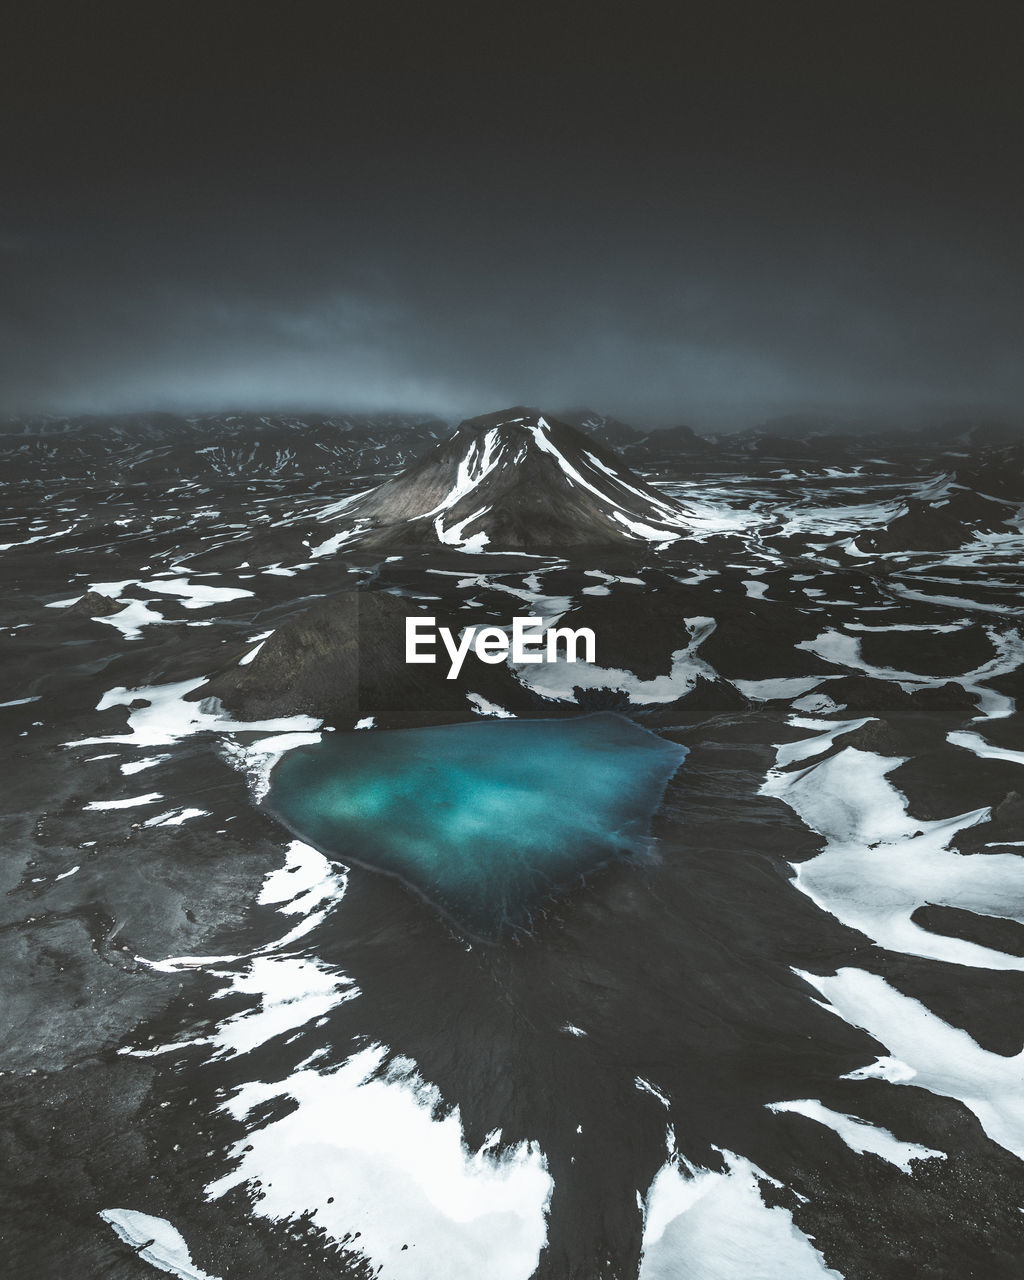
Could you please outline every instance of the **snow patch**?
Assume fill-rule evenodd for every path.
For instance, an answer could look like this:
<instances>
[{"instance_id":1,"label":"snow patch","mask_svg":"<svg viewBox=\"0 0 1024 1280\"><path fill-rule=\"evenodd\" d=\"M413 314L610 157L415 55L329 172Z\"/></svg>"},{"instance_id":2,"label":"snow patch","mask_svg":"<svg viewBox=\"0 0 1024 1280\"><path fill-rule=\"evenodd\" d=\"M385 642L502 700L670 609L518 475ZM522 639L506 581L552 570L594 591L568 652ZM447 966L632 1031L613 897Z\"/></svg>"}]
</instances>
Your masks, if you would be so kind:
<instances>
[{"instance_id":1,"label":"snow patch","mask_svg":"<svg viewBox=\"0 0 1024 1280\"><path fill-rule=\"evenodd\" d=\"M467 700L478 714L502 718L515 718L514 714L499 705L490 702L477 693L467 693Z\"/></svg>"},{"instance_id":2,"label":"snow patch","mask_svg":"<svg viewBox=\"0 0 1024 1280\"><path fill-rule=\"evenodd\" d=\"M709 618L690 618L685 620L692 633L687 646L672 653L672 666L669 674L646 680L625 669L606 668L587 662L568 663L562 658L558 662L539 664L519 664L514 668L521 682L545 697L571 700L577 687L585 689L607 689L627 694L630 702L639 705L671 702L691 691L700 676L714 683L719 678L713 668L697 655L697 650L714 629L715 621Z\"/></svg>"},{"instance_id":3,"label":"snow patch","mask_svg":"<svg viewBox=\"0 0 1024 1280\"><path fill-rule=\"evenodd\" d=\"M852 1116L832 1110L816 1099L799 1099L768 1104L768 1109L776 1113L792 1113L801 1115L833 1130L851 1150L859 1154L872 1154L910 1173L913 1160L946 1159L946 1153L916 1144L900 1141L889 1131Z\"/></svg>"},{"instance_id":4,"label":"snow patch","mask_svg":"<svg viewBox=\"0 0 1024 1280\"><path fill-rule=\"evenodd\" d=\"M335 1241L359 1231L358 1247L372 1263L395 1280L432 1280L443 1273L447 1280L527 1280L536 1268L547 1235L545 1217L553 1186L543 1154L532 1141L498 1152L499 1132L477 1153L467 1151L458 1109L436 1121L432 1115L441 1098L407 1059L391 1064L383 1078L378 1076L387 1052L379 1045L362 1049L336 1070L321 1074L305 1065L278 1083L244 1083L223 1106L240 1122L272 1099L286 1097L298 1105L288 1115L247 1133L230 1151L236 1167L205 1189L212 1200L243 1184L260 1193L252 1212L282 1222L307 1212L315 1213L317 1224Z\"/></svg>"},{"instance_id":5,"label":"snow patch","mask_svg":"<svg viewBox=\"0 0 1024 1280\"><path fill-rule=\"evenodd\" d=\"M646 1196L640 1280L782 1280L843 1280L840 1273L828 1268L812 1241L794 1225L791 1213L780 1206L769 1208L764 1203L758 1185L765 1175L745 1158L723 1151L728 1168L725 1173L689 1168L673 1156L658 1173Z\"/></svg>"},{"instance_id":6,"label":"snow patch","mask_svg":"<svg viewBox=\"0 0 1024 1280\"><path fill-rule=\"evenodd\" d=\"M178 1230L163 1218L123 1208L101 1210L98 1215L141 1258L159 1270L178 1277L182 1280L217 1280L217 1278L199 1269L192 1261L186 1242Z\"/></svg>"},{"instance_id":7,"label":"snow patch","mask_svg":"<svg viewBox=\"0 0 1024 1280\"><path fill-rule=\"evenodd\" d=\"M108 801L96 801L90 802L84 806L84 811L95 811L125 809L154 803L163 798L162 793L155 792L140 796Z\"/></svg>"},{"instance_id":8,"label":"snow patch","mask_svg":"<svg viewBox=\"0 0 1024 1280\"><path fill-rule=\"evenodd\" d=\"M894 1073L877 1063L859 1072L859 1078L884 1078L900 1084L909 1083L933 1093L958 1100L975 1115L992 1141L1024 1160L1024 1097L1021 1092L1024 1052L1008 1058L982 1049L967 1033L944 1022L921 1003L896 991L882 977L854 968L842 968L831 978L802 972L798 974L822 994L831 1009L851 1025L861 1028L888 1049L896 1061L910 1070L910 1076Z\"/></svg>"}]
</instances>

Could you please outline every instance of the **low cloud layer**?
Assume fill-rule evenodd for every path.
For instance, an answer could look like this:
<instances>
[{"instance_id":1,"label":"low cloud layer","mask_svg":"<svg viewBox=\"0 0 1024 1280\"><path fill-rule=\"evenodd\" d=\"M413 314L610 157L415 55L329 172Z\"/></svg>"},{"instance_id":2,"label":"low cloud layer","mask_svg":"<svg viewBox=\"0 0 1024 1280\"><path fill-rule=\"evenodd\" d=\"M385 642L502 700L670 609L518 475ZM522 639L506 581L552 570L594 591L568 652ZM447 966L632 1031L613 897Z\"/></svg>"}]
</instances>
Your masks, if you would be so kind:
<instances>
[{"instance_id":1,"label":"low cloud layer","mask_svg":"<svg viewBox=\"0 0 1024 1280\"><path fill-rule=\"evenodd\" d=\"M110 39L76 62L74 42L47 50L51 91L17 98L25 128L5 143L11 194L0 212L0 412L122 411L147 408L404 409L456 417L519 401L555 408L588 404L640 423L733 427L796 411L914 421L968 413L1017 417L1024 402L1024 261L1019 234L1024 196L1013 140L1024 134L1021 89L998 56L998 31L986 34L974 63L953 40L922 53L920 32L856 33L838 44L825 29L736 33L710 25L680 54L650 30L547 31L544 46L497 45L490 29L464 33L433 62L387 33L334 31L319 60L301 32L262 34L242 58L236 30L207 33L204 62L170 36L112 71ZM901 38L917 51L916 62L901 61Z\"/></svg>"}]
</instances>

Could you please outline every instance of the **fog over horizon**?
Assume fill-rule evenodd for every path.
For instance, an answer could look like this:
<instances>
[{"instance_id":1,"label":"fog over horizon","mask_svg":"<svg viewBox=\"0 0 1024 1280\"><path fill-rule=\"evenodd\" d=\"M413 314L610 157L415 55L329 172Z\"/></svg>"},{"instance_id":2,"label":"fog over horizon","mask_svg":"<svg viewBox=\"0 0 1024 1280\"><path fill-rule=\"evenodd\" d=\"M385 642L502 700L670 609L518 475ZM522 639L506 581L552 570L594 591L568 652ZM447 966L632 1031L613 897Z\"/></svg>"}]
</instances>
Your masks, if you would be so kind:
<instances>
[{"instance_id":1,"label":"fog over horizon","mask_svg":"<svg viewBox=\"0 0 1024 1280\"><path fill-rule=\"evenodd\" d=\"M0 208L0 414L172 411L407 411L457 419L524 402L551 411L585 405L643 427L687 423L699 431L733 430L794 413L916 427L952 418L1020 420L1024 399L1024 185L1020 163L1024 100L1009 32L996 6L955 23L924 9L873 20L813 5L689 17L685 41L649 15L479 14L389 10L388 21L339 12L316 27L239 23L186 6L159 29L141 13L73 13L54 29L19 14L0 91L9 128L0 144L7 186Z\"/></svg>"}]
</instances>

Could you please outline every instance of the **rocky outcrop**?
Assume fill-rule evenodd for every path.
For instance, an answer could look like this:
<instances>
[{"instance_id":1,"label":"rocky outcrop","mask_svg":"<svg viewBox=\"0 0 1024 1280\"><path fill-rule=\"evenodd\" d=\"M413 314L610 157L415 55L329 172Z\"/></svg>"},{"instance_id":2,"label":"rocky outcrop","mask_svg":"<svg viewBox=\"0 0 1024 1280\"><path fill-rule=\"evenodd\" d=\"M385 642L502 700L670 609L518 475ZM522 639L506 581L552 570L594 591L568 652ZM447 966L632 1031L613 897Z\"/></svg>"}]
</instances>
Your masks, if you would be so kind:
<instances>
[{"instance_id":1,"label":"rocky outcrop","mask_svg":"<svg viewBox=\"0 0 1024 1280\"><path fill-rule=\"evenodd\" d=\"M108 617L121 611L128 606L126 602L90 590L63 611L66 616L79 617Z\"/></svg>"},{"instance_id":2,"label":"rocky outcrop","mask_svg":"<svg viewBox=\"0 0 1024 1280\"><path fill-rule=\"evenodd\" d=\"M536 713L539 699L520 685L506 666L486 665L470 652L457 680L447 680L448 660L442 651L436 664L407 664L405 657L405 619L426 616L399 598L388 593L353 590L327 598L285 623L264 642L251 661L226 665L191 696L196 700L215 696L233 715L248 721L301 714L311 715L339 728L350 729L361 720L372 717L375 726L384 728L469 721L476 715L468 694L472 693L514 714ZM438 617L438 625L450 624L457 633L463 623Z\"/></svg>"}]
</instances>

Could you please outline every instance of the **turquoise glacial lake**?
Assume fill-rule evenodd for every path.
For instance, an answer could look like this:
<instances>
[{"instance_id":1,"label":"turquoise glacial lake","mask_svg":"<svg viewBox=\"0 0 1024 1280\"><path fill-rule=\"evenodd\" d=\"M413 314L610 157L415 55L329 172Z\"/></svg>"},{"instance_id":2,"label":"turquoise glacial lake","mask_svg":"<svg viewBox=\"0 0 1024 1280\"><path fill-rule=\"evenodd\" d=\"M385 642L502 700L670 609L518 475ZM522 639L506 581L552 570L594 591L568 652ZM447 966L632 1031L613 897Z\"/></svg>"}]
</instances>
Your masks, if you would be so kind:
<instances>
[{"instance_id":1,"label":"turquoise glacial lake","mask_svg":"<svg viewBox=\"0 0 1024 1280\"><path fill-rule=\"evenodd\" d=\"M333 858L397 876L468 931L495 937L505 925L525 925L536 903L577 883L583 874L614 859L631 859L648 847L651 821L670 779L687 755L686 750L611 712L547 721L502 719L415 729L363 731L325 735L321 743L287 752L273 771L266 804L295 834Z\"/></svg>"}]
</instances>

